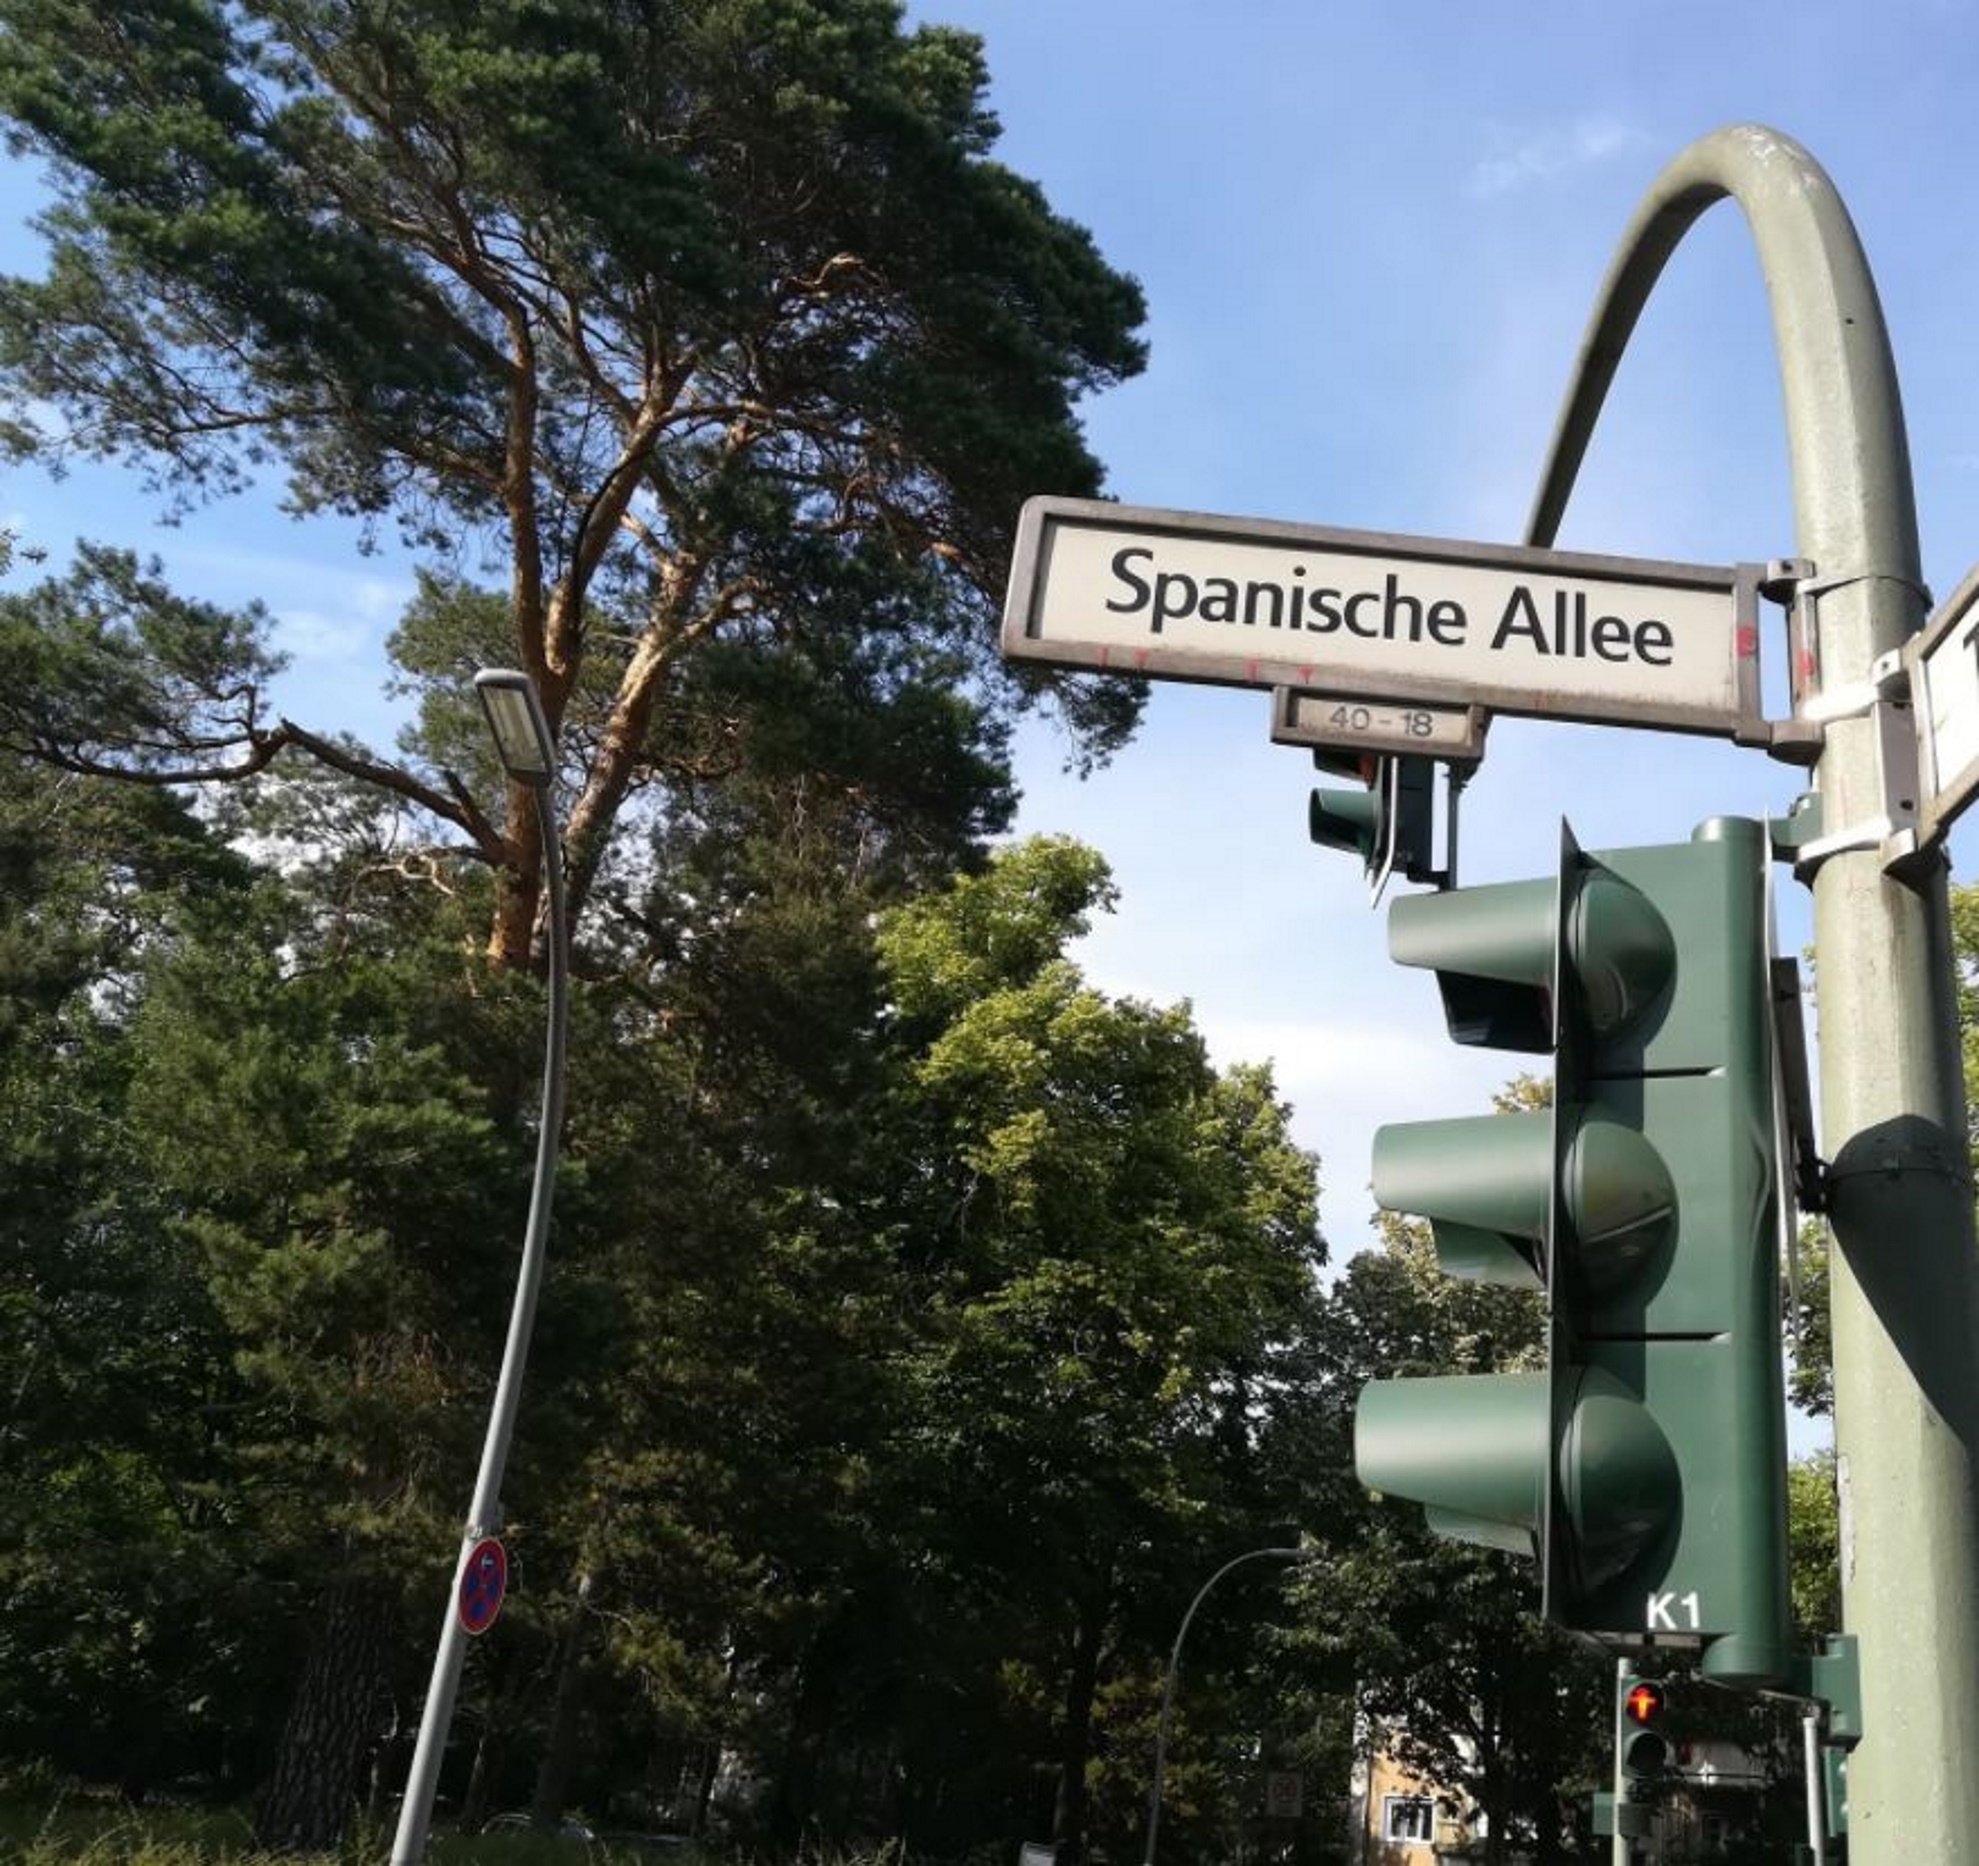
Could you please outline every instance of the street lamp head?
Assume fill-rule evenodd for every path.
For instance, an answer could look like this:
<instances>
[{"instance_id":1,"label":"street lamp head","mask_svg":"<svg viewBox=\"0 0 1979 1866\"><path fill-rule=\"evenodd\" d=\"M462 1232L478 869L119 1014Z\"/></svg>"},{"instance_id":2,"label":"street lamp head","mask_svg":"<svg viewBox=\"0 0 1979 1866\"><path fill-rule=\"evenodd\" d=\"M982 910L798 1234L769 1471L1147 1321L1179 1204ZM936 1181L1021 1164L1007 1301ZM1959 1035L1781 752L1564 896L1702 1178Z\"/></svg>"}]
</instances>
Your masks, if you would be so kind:
<instances>
[{"instance_id":1,"label":"street lamp head","mask_svg":"<svg viewBox=\"0 0 1979 1866\"><path fill-rule=\"evenodd\" d=\"M548 788L556 769L554 744L535 687L527 674L513 669L485 669L476 674L474 684L501 760L510 777L539 788Z\"/></svg>"}]
</instances>

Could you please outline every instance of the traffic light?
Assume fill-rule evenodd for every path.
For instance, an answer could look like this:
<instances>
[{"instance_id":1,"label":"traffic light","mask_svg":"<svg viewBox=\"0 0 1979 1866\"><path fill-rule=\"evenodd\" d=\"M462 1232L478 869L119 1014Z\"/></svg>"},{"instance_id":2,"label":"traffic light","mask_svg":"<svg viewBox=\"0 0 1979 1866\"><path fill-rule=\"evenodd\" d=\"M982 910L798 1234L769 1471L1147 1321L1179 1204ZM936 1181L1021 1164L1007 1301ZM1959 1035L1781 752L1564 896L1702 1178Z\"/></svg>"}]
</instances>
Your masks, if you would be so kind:
<instances>
[{"instance_id":1,"label":"traffic light","mask_svg":"<svg viewBox=\"0 0 1979 1866\"><path fill-rule=\"evenodd\" d=\"M1726 1682L1777 1682L1788 1674L1784 1414L1779 1348L1776 1143L1762 824L1724 817L1704 824L1687 844L1586 854L1564 828L1556 876L1400 899L1390 911L1391 956L1435 971L1455 1041L1556 1057L1550 1109L1387 1127L1376 1136L1372 1182L1378 1205L1428 1219L1442 1268L1454 1276L1540 1289L1548 1302L1546 1371L1370 1382L1356 1419L1356 1469L1369 1488L1423 1503L1437 1533L1537 1555L1547 1619L1618 1645L1702 1646L1702 1671Z\"/></svg>"},{"instance_id":2,"label":"traffic light","mask_svg":"<svg viewBox=\"0 0 1979 1866\"><path fill-rule=\"evenodd\" d=\"M1625 1676L1618 1683L1617 1752L1622 1785L1638 1795L1651 1791L1667 1775L1670 1759L1670 1744L1662 1727L1666 1708L1665 1688L1655 1681Z\"/></svg>"},{"instance_id":3,"label":"traffic light","mask_svg":"<svg viewBox=\"0 0 1979 1866\"><path fill-rule=\"evenodd\" d=\"M1329 775L1359 779L1360 789L1315 788L1309 798L1309 838L1317 845L1356 852L1371 877L1391 868L1415 883L1436 880L1433 851L1433 759L1413 756L1380 756L1313 748L1314 768Z\"/></svg>"}]
</instances>

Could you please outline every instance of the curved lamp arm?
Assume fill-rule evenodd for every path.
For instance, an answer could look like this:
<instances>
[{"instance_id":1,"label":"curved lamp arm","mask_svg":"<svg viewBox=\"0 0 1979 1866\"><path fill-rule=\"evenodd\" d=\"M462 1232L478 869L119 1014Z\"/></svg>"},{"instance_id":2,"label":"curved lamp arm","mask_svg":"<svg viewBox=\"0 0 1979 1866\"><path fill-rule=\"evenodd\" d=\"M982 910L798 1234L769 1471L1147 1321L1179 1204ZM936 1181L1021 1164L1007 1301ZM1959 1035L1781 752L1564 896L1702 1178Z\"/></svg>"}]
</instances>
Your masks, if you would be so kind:
<instances>
[{"instance_id":1,"label":"curved lamp arm","mask_svg":"<svg viewBox=\"0 0 1979 1866\"><path fill-rule=\"evenodd\" d=\"M1248 1551L1227 1561L1202 1584L1187 1607L1177 1632L1165 1677L1157 1733L1147 1829L1144 1866L1154 1866L1165 1766L1165 1754L1182 1649L1190 1626L1205 1598L1225 1575L1248 1561L1270 1558L1297 1563L1309 1559L1310 1551L1300 1548L1265 1547Z\"/></svg>"}]
</instances>

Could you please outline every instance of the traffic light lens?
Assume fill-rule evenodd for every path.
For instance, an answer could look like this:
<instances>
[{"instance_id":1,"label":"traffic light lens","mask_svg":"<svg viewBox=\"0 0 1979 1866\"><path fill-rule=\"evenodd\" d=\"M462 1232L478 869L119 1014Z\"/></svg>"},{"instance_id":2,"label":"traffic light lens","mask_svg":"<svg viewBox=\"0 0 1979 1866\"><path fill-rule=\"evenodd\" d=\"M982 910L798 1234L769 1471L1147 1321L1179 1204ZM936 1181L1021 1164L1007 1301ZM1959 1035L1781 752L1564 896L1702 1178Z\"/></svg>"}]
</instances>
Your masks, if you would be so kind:
<instances>
[{"instance_id":1,"label":"traffic light lens","mask_svg":"<svg viewBox=\"0 0 1979 1866\"><path fill-rule=\"evenodd\" d=\"M1625 1711L1631 1720L1641 1725L1651 1725L1660 1717L1664 1708L1664 1694L1660 1688L1647 1682L1638 1682L1628 1692L1624 1700Z\"/></svg>"},{"instance_id":2,"label":"traffic light lens","mask_svg":"<svg viewBox=\"0 0 1979 1866\"><path fill-rule=\"evenodd\" d=\"M1637 1731L1630 1736L1623 1746L1622 1759L1624 1770L1629 1776L1646 1780L1660 1776L1668 1766L1668 1746L1662 1735L1649 1731Z\"/></svg>"}]
</instances>

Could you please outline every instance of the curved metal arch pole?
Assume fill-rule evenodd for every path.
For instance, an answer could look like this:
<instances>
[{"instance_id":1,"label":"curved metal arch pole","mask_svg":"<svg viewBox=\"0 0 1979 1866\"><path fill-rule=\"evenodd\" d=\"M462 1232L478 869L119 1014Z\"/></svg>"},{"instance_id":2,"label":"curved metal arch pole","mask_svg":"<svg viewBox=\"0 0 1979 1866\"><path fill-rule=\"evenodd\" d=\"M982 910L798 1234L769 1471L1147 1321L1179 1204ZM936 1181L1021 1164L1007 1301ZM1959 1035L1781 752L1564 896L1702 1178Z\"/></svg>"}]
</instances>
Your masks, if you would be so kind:
<instances>
[{"instance_id":1,"label":"curved metal arch pole","mask_svg":"<svg viewBox=\"0 0 1979 1866\"><path fill-rule=\"evenodd\" d=\"M1860 1640L1864 1735L1850 1759L1850 1851L1857 1866L1948 1866L1970 1858L1979 1826L1979 1772L1971 1764L1979 1697L1979 1282L1945 879L1940 868L1913 885L1889 879L1874 846L1829 856L1814 879L1823 1123L1834 1172L1833 1348L1845 1622ZM1828 695L1867 683L1872 662L1914 633L1924 618L1912 485L1899 392L1881 306L1855 231L1831 181L1802 147L1767 128L1737 125L1693 143L1658 177L1630 225L1597 301L1529 522L1529 542L1550 545L1624 345L1669 255L1705 208L1726 196L1738 201L1755 240L1770 301L1789 432L1798 553L1831 588L1819 598L1820 682ZM1873 718L1832 720L1815 774L1827 836L1882 815Z\"/></svg>"}]
</instances>

